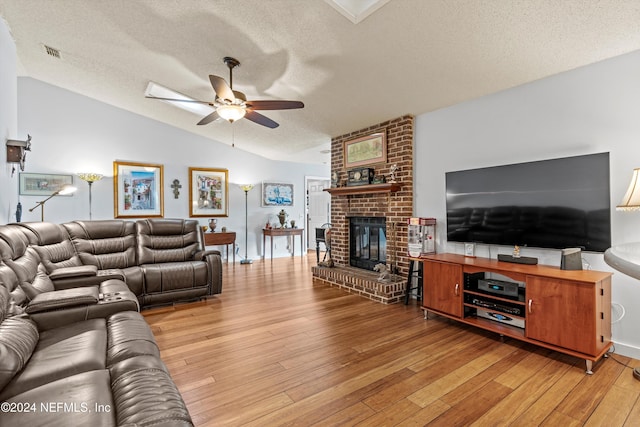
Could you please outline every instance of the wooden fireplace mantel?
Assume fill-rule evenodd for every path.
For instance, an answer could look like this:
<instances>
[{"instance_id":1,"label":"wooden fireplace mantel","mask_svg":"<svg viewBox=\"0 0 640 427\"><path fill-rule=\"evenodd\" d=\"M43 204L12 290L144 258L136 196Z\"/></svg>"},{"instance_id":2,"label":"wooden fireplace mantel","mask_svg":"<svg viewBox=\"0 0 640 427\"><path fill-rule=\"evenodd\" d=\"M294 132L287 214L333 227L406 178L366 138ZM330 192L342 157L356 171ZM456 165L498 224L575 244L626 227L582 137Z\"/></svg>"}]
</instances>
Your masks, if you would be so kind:
<instances>
[{"instance_id":1,"label":"wooden fireplace mantel","mask_svg":"<svg viewBox=\"0 0 640 427\"><path fill-rule=\"evenodd\" d=\"M401 187L401 184L397 183L384 183L382 184L375 184L365 185L346 187L338 187L323 189L333 195L347 195L369 194L380 193L389 193L398 191Z\"/></svg>"}]
</instances>

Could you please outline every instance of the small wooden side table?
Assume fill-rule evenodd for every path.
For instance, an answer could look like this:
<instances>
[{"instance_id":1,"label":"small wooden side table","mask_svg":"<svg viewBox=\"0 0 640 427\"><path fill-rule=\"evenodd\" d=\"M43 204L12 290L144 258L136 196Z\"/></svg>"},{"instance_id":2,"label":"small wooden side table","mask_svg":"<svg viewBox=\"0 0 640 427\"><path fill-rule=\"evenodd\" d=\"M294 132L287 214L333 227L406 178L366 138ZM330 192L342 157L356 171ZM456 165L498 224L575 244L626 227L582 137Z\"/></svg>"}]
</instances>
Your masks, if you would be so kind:
<instances>
[{"instance_id":1,"label":"small wooden side table","mask_svg":"<svg viewBox=\"0 0 640 427\"><path fill-rule=\"evenodd\" d=\"M229 245L233 245L232 248L233 263L235 264L235 248L236 232L205 232L204 237L205 245L207 246L226 245L226 261L228 264Z\"/></svg>"},{"instance_id":2,"label":"small wooden side table","mask_svg":"<svg viewBox=\"0 0 640 427\"><path fill-rule=\"evenodd\" d=\"M300 244L301 258L303 255L303 233L304 229L300 228L274 228L268 229L264 228L263 231L263 253L262 258L265 259L266 249L266 237L269 236L271 241L271 261L273 258L273 236L293 236L300 235ZM292 257L294 256L295 250L295 236L292 240Z\"/></svg>"}]
</instances>

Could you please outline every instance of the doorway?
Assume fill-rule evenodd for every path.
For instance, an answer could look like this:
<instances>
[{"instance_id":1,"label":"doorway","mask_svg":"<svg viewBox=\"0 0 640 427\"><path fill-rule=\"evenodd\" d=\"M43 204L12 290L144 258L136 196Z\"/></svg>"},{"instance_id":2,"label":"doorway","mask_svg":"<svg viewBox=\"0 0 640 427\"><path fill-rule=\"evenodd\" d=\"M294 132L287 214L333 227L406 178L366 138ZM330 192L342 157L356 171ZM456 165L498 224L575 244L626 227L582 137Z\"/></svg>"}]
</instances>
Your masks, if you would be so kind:
<instances>
[{"instance_id":1,"label":"doorway","mask_svg":"<svg viewBox=\"0 0 640 427\"><path fill-rule=\"evenodd\" d=\"M307 248L311 249L315 249L316 245L315 236L315 229L321 227L322 225L330 222L331 214L330 209L331 203L331 195L323 189L330 188L330 179L326 177L305 177L306 189L306 216L307 222L306 226L307 230Z\"/></svg>"}]
</instances>

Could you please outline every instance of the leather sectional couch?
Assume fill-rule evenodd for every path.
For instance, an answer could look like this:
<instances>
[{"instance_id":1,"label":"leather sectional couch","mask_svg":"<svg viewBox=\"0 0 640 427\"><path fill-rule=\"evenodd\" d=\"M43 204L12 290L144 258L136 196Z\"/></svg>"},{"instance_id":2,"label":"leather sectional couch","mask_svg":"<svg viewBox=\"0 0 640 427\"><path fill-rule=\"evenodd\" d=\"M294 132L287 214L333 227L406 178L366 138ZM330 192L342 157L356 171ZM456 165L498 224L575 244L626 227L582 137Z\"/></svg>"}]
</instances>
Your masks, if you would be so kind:
<instances>
[{"instance_id":1,"label":"leather sectional couch","mask_svg":"<svg viewBox=\"0 0 640 427\"><path fill-rule=\"evenodd\" d=\"M139 307L202 298L221 291L221 264L219 251L204 251L201 227L193 220L150 219L133 222L116 220L100 221L76 221L65 224L37 223L0 225L0 400L0 426L58 426L80 425L103 426L192 426L188 411L160 356L152 332L139 312Z\"/></svg>"},{"instance_id":2,"label":"leather sectional couch","mask_svg":"<svg viewBox=\"0 0 640 427\"><path fill-rule=\"evenodd\" d=\"M222 267L220 251L211 250L205 251L203 232L197 221L178 219L145 219L133 222L121 220L77 221L61 224L40 222L12 224L0 226L0 251L3 259L11 259L13 264L29 262L39 264L41 270L53 280L56 289L81 285L101 283L108 279L123 279L143 307L167 304L181 301L194 300L221 293L222 287ZM18 261L25 257L29 261Z\"/></svg>"}]
</instances>

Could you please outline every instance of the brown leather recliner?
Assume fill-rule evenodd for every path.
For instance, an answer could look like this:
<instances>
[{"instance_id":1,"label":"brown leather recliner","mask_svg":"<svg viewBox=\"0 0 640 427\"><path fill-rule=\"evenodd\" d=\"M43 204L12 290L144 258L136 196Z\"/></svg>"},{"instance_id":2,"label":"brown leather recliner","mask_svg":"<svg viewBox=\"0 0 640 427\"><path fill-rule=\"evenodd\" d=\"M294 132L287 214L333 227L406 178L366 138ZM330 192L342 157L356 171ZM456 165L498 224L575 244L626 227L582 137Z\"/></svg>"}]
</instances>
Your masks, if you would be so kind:
<instances>
[{"instance_id":1,"label":"brown leather recliner","mask_svg":"<svg viewBox=\"0 0 640 427\"><path fill-rule=\"evenodd\" d=\"M56 281L48 274L36 250L31 246L27 246L27 239L18 226L0 226L0 281L12 296L14 305L12 312L25 312L31 314L43 328L51 328L87 319L106 316L113 313L126 310L139 311L139 305L136 297L122 280L109 279L76 287L60 288L56 287ZM72 277L76 274L78 269L82 270L83 278L87 273L83 266L60 267L56 272L71 270ZM96 274L93 267L93 278Z\"/></svg>"}]
</instances>

